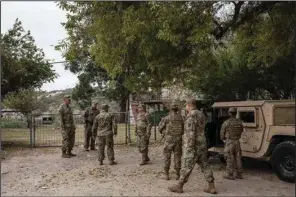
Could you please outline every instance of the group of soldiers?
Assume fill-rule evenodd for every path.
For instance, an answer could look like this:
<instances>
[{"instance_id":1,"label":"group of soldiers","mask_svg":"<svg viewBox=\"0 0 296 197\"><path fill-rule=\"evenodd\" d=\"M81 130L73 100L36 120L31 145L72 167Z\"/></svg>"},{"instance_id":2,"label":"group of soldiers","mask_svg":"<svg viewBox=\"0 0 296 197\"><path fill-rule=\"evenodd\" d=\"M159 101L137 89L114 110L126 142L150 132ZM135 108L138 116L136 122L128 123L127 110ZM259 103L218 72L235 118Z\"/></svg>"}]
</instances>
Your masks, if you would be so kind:
<instances>
[{"instance_id":1,"label":"group of soldiers","mask_svg":"<svg viewBox=\"0 0 296 197\"><path fill-rule=\"evenodd\" d=\"M169 172L172 152L174 155L174 167L178 183L168 188L171 192L182 193L184 184L186 183L196 163L198 164L208 184L203 191L207 193L213 194L217 193L215 186L213 173L208 163L207 144L204 129L205 131L206 117L202 111L196 110L196 99L189 99L186 103L186 107L187 115L183 117L177 103L173 102L170 107L170 113L162 119L158 127L159 132L164 136L164 170L163 179L170 180ZM93 103L93 105L85 111L84 115L85 125L85 140L84 147L85 151L95 150L95 140L98 145L98 159L101 166L103 162L105 156L104 150L107 145L107 154L110 165L118 164L114 160L114 145L113 136L117 135L117 124L114 116L108 112L108 105L101 105L101 112L97 108L98 103ZM225 143L225 155L227 163L226 172L223 178L233 180L237 178L242 180L241 150L239 140L243 131L242 122L236 118L236 108L230 108L229 111L230 118L223 123L220 134L221 138ZM61 123L63 140L62 151L62 157L69 158L75 156L72 152L75 135L75 126L72 111L70 105L71 101L70 96L64 96L64 103L60 106ZM149 141L151 134L152 125L150 121L144 105L140 104L138 107L138 112L136 120L135 134L137 138L137 146L141 156L140 166L149 163L150 159L148 155Z\"/></svg>"}]
</instances>

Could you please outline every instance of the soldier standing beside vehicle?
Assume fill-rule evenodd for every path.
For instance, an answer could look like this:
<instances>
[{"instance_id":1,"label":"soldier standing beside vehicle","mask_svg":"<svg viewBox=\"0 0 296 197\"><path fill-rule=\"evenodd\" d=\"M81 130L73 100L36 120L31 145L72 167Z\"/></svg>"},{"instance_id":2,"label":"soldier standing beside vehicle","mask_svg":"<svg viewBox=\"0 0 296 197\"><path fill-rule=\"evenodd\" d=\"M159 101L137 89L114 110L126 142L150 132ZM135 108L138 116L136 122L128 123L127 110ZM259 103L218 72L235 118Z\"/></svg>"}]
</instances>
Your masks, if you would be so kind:
<instances>
[{"instance_id":1,"label":"soldier standing beside vehicle","mask_svg":"<svg viewBox=\"0 0 296 197\"><path fill-rule=\"evenodd\" d=\"M117 124L114 116L108 112L109 106L105 104L102 107L100 114L99 114L95 117L92 129L92 135L94 139L97 138L98 148L98 159L100 163L100 165L103 165L103 161L105 157L105 146L107 146L107 154L109 162L110 165L114 165L118 163L113 160L115 160L114 155L114 141L113 136L115 135L116 137L117 133Z\"/></svg>"},{"instance_id":2,"label":"soldier standing beside vehicle","mask_svg":"<svg viewBox=\"0 0 296 197\"><path fill-rule=\"evenodd\" d=\"M75 140L75 132L76 128L74 122L72 110L70 105L71 101L71 99L69 95L65 95L64 98L64 104L61 105L59 109L59 112L61 120L62 138L63 138L62 145L62 157L65 158L69 158L75 156L77 156L71 152L74 146Z\"/></svg>"},{"instance_id":3,"label":"soldier standing beside vehicle","mask_svg":"<svg viewBox=\"0 0 296 197\"><path fill-rule=\"evenodd\" d=\"M222 125L220 134L221 140L225 141L225 147L224 152L226 160L226 172L227 174L223 176L226 179L234 180L235 178L242 179L242 164L241 157L242 153L239 140L243 131L243 127L242 122L238 119L236 119L236 113L237 113L235 108L231 107L228 111L230 118L225 121ZM236 171L236 175L234 175L235 170Z\"/></svg>"},{"instance_id":4,"label":"soldier standing beside vehicle","mask_svg":"<svg viewBox=\"0 0 296 197\"><path fill-rule=\"evenodd\" d=\"M176 173L176 179L177 181L180 177L181 162L182 152L182 136L184 133L184 124L182 115L177 111L179 111L178 106L175 102L173 102L170 107L171 110L169 115L163 118L160 123L158 127L158 129L161 134L165 135L164 150L163 149L164 155L164 175L163 179L167 180L171 179L169 177L169 172L171 160L171 155L173 151L174 153L174 166ZM165 133L163 134L163 130L165 130Z\"/></svg>"},{"instance_id":5,"label":"soldier standing beside vehicle","mask_svg":"<svg viewBox=\"0 0 296 197\"><path fill-rule=\"evenodd\" d=\"M85 151L89 151L88 147L89 149L89 146L91 150L95 150L95 140L92 136L91 130L92 130L93 123L94 119L100 112L97 107L98 103L99 102L93 102L92 106L86 109L85 114L84 112L85 129L85 133L84 149Z\"/></svg>"},{"instance_id":6,"label":"soldier standing beside vehicle","mask_svg":"<svg viewBox=\"0 0 296 197\"><path fill-rule=\"evenodd\" d=\"M183 153L181 174L180 178L177 184L168 188L171 192L182 193L184 184L187 182L190 175L196 163L200 166L202 172L205 178L208 183L208 187L206 187L203 191L207 193L216 194L216 189L214 183L214 179L213 174L208 164L207 153L207 145L204 132L205 126L205 118L204 114L196 109L196 99L191 99L186 102L186 109L188 112L184 125L183 146Z\"/></svg>"},{"instance_id":7,"label":"soldier standing beside vehicle","mask_svg":"<svg viewBox=\"0 0 296 197\"><path fill-rule=\"evenodd\" d=\"M148 163L150 160L148 156L148 151L149 141L151 134L151 123L149 119L148 113L146 113L144 104L143 106L141 103L138 107L138 114L136 119L136 123L135 134L137 138L137 143L138 149L141 154L141 161L140 165L144 165Z\"/></svg>"}]
</instances>

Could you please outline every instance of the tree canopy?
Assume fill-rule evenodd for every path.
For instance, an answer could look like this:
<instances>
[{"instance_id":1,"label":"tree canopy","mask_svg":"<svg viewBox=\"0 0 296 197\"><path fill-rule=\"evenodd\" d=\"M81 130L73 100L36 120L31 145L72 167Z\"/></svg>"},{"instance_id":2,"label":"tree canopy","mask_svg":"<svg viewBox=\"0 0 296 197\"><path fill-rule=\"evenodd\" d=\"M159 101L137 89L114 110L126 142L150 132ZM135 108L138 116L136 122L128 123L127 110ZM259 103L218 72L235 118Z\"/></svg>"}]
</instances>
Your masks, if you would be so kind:
<instances>
[{"instance_id":1,"label":"tree canopy","mask_svg":"<svg viewBox=\"0 0 296 197\"><path fill-rule=\"evenodd\" d=\"M79 74L80 84L77 88L84 97L94 92L91 83L96 83L97 88L115 99L127 98L128 92L147 92L151 90L157 92L163 87L174 84L181 84L190 89L203 94L212 100L245 100L250 96L254 99L280 99L289 98L294 95L295 66L296 4L292 2L241 2L59 2L58 5L67 12L67 21L63 24L69 36L56 47L70 63L65 66L71 71ZM87 94L82 94L83 90Z\"/></svg>"},{"instance_id":2,"label":"tree canopy","mask_svg":"<svg viewBox=\"0 0 296 197\"><path fill-rule=\"evenodd\" d=\"M3 98L10 92L16 92L27 89L34 88L40 88L43 84L43 83L52 81L57 76L50 63L45 59L45 55L42 49L37 47L33 38L30 31L25 31L22 26L21 22L17 19L13 27L3 34L1 34L1 40L0 44L1 48L1 61L2 69L1 76L2 80L1 87L1 93Z\"/></svg>"}]
</instances>

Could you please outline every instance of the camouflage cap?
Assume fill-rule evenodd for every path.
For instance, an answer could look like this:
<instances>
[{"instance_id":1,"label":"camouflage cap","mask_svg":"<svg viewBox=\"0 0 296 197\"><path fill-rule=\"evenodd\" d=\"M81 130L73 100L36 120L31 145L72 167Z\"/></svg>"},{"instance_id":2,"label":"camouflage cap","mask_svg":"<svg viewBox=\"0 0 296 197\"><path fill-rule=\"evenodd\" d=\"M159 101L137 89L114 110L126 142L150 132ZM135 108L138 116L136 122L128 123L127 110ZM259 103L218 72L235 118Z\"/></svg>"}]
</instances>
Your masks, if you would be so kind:
<instances>
[{"instance_id":1,"label":"camouflage cap","mask_svg":"<svg viewBox=\"0 0 296 197\"><path fill-rule=\"evenodd\" d=\"M197 103L196 99L192 98L191 98L187 100L186 99L186 104L188 104L196 106L196 101Z\"/></svg>"},{"instance_id":2,"label":"camouflage cap","mask_svg":"<svg viewBox=\"0 0 296 197\"><path fill-rule=\"evenodd\" d=\"M236 108L232 107L231 106L228 110L229 113L236 113L237 112Z\"/></svg>"},{"instance_id":3,"label":"camouflage cap","mask_svg":"<svg viewBox=\"0 0 296 197\"><path fill-rule=\"evenodd\" d=\"M104 104L101 106L102 110L107 110L109 108L108 104Z\"/></svg>"},{"instance_id":4,"label":"camouflage cap","mask_svg":"<svg viewBox=\"0 0 296 197\"><path fill-rule=\"evenodd\" d=\"M97 101L93 101L92 104L93 105L95 105L99 103Z\"/></svg>"},{"instance_id":5,"label":"camouflage cap","mask_svg":"<svg viewBox=\"0 0 296 197\"><path fill-rule=\"evenodd\" d=\"M64 98L69 98L70 100L71 96L69 95L64 95L63 99Z\"/></svg>"},{"instance_id":6,"label":"camouflage cap","mask_svg":"<svg viewBox=\"0 0 296 197\"><path fill-rule=\"evenodd\" d=\"M170 106L170 109L179 109L179 108L178 104L174 101L173 101Z\"/></svg>"}]
</instances>

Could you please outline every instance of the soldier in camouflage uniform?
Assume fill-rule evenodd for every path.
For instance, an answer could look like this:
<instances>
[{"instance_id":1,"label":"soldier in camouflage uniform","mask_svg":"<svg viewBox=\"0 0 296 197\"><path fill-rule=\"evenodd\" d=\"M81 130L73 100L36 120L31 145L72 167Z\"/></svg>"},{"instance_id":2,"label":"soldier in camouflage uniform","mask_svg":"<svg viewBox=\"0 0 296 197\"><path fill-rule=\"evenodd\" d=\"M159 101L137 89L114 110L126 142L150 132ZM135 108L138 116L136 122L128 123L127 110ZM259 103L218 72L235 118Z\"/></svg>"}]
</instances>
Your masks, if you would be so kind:
<instances>
[{"instance_id":1,"label":"soldier in camouflage uniform","mask_svg":"<svg viewBox=\"0 0 296 197\"><path fill-rule=\"evenodd\" d=\"M61 120L62 138L63 138L62 145L62 157L65 158L69 158L75 156L77 156L71 152L73 148L75 141L75 132L76 128L74 122L72 110L70 106L71 100L69 95L65 95L67 96L64 96L64 104L61 105L59 109L59 112Z\"/></svg>"},{"instance_id":2,"label":"soldier in camouflage uniform","mask_svg":"<svg viewBox=\"0 0 296 197\"><path fill-rule=\"evenodd\" d=\"M86 152L87 150L88 152L89 145L91 150L95 150L95 139L92 138L92 134L91 132L93 124L94 119L100 112L97 107L98 103L99 102L94 102L91 107L90 107L86 109L84 114L85 128L85 135L84 148Z\"/></svg>"},{"instance_id":3,"label":"soldier in camouflage uniform","mask_svg":"<svg viewBox=\"0 0 296 197\"><path fill-rule=\"evenodd\" d=\"M241 156L242 154L239 140L243 131L243 126L241 121L237 119L236 118L236 109L232 107L230 107L228 113L229 111L230 118L225 121L222 125L220 134L221 140L226 140L225 143L225 147L224 152L227 164L226 169L227 174L223 176L226 179L234 180L235 178L242 179L242 165ZM234 174L235 170L236 172L236 177Z\"/></svg>"},{"instance_id":4,"label":"soldier in camouflage uniform","mask_svg":"<svg viewBox=\"0 0 296 197\"><path fill-rule=\"evenodd\" d=\"M138 149L141 154L141 161L140 165L144 165L148 163L150 160L148 156L148 151L149 141L151 134L151 123L149 119L148 113L146 113L144 104L143 106L141 103L138 107L138 110L139 112L136 119L136 123L135 134L137 137L137 143Z\"/></svg>"},{"instance_id":5,"label":"soldier in camouflage uniform","mask_svg":"<svg viewBox=\"0 0 296 197\"><path fill-rule=\"evenodd\" d=\"M105 157L105 146L107 146L107 154L110 166L111 165L113 165L118 164L113 160L115 160L114 155L114 142L113 138L114 134L116 137L117 133L117 125L116 120L114 116L108 112L109 106L107 105L102 105L102 108L100 114L99 114L95 117L94 122L92 129L92 135L94 139L97 138L98 148L98 159L100 163L100 165L103 165L103 161Z\"/></svg>"},{"instance_id":6,"label":"soldier in camouflage uniform","mask_svg":"<svg viewBox=\"0 0 296 197\"><path fill-rule=\"evenodd\" d=\"M185 125L184 129L183 144L183 153L181 175L177 185L172 186L168 188L171 192L182 193L184 184L187 182L190 175L196 163L200 166L201 170L203 173L205 178L208 183L208 187L204 188L204 192L213 194L217 194L214 183L214 179L213 174L208 164L207 155L207 146L204 132L205 126L205 118L204 114L196 109L196 99L189 99L186 104L186 109L188 112L184 125Z\"/></svg>"},{"instance_id":7,"label":"soldier in camouflage uniform","mask_svg":"<svg viewBox=\"0 0 296 197\"><path fill-rule=\"evenodd\" d=\"M180 177L181 162L182 152L182 136L184 133L184 124L182 115L178 112L178 105L174 102L173 102L170 107L171 111L169 115L163 118L158 126L158 129L161 134L165 135L164 150L163 149L164 155L164 174L163 179L168 180L169 180L169 172L171 160L171 153L174 152L174 166L176 173L176 179L177 181ZM163 130L166 130L164 134Z\"/></svg>"}]
</instances>

